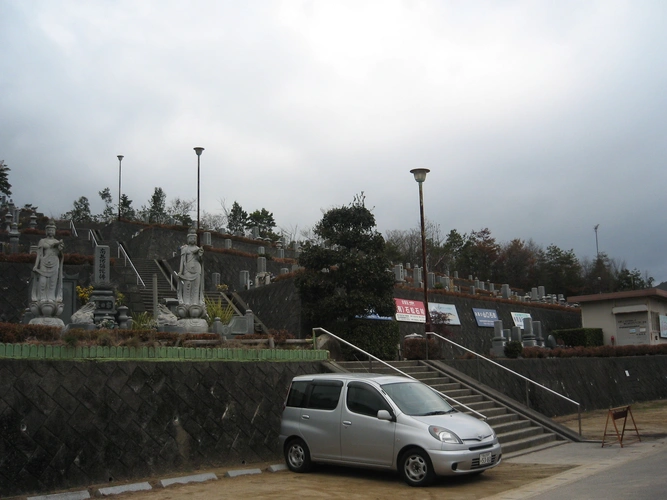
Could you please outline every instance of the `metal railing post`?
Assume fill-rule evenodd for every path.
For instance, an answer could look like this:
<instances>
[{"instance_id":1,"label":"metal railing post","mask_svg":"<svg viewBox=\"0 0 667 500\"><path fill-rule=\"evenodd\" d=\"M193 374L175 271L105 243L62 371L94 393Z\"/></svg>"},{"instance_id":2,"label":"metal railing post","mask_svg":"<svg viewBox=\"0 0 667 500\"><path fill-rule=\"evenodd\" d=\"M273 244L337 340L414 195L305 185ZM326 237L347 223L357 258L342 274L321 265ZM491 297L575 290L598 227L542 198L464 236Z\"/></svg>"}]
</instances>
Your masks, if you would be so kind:
<instances>
[{"instance_id":1,"label":"metal railing post","mask_svg":"<svg viewBox=\"0 0 667 500\"><path fill-rule=\"evenodd\" d=\"M314 342L316 337L316 331L321 331L356 350L369 357L369 361L372 359L399 373L403 376L415 380L419 380L408 374L358 347L342 338L320 327L312 328ZM449 401L453 402L457 405L481 417L485 422L488 418L481 413L471 408L442 392L434 389L433 390Z\"/></svg>"},{"instance_id":2,"label":"metal railing post","mask_svg":"<svg viewBox=\"0 0 667 500\"><path fill-rule=\"evenodd\" d=\"M573 404L577 405L578 416L579 420L579 434L581 437L581 404L563 395L516 372L500 364L477 353L467 348L433 332L429 332L430 335L434 335L452 345L477 356L478 360L480 358L524 380L526 385L526 406L529 406L529 383L542 389Z\"/></svg>"}]
</instances>

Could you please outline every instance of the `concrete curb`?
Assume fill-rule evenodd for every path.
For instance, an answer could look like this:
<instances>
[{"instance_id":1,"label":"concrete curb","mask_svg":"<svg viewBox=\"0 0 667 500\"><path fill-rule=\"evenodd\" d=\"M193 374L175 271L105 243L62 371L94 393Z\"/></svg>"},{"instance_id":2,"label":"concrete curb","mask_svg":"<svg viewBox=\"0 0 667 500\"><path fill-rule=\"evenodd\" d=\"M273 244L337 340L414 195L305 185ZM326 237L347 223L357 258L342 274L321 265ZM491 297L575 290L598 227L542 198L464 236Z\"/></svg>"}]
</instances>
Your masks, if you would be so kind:
<instances>
[{"instance_id":1,"label":"concrete curb","mask_svg":"<svg viewBox=\"0 0 667 500\"><path fill-rule=\"evenodd\" d=\"M151 485L147 482L140 483L136 483L102 488L98 489L96 493L102 496L114 495L129 492L141 491L152 490Z\"/></svg>"},{"instance_id":2,"label":"concrete curb","mask_svg":"<svg viewBox=\"0 0 667 500\"><path fill-rule=\"evenodd\" d=\"M275 464L277 465L272 465L267 468L267 471L270 472L276 472L283 471L288 469L286 465L284 464Z\"/></svg>"},{"instance_id":3,"label":"concrete curb","mask_svg":"<svg viewBox=\"0 0 667 500\"><path fill-rule=\"evenodd\" d=\"M121 494L131 492L153 490L152 486L147 482L136 483L100 488L94 491L94 496L108 496ZM203 473L194 475L162 479L158 481L158 485L164 488L176 484L184 484L214 480L219 480L218 476L213 473ZM87 490L79 491L29 497L25 500L79 500L90 499L91 496ZM260 474L264 471L260 469L242 469L226 471L224 478L233 478L248 475ZM275 464L268 467L265 471L274 473L287 470L286 464Z\"/></svg>"},{"instance_id":4,"label":"concrete curb","mask_svg":"<svg viewBox=\"0 0 667 500\"><path fill-rule=\"evenodd\" d=\"M227 471L224 477L231 478L237 477L245 475L257 474L261 474L263 472L259 469L241 469L243 470Z\"/></svg>"},{"instance_id":5,"label":"concrete curb","mask_svg":"<svg viewBox=\"0 0 667 500\"><path fill-rule=\"evenodd\" d=\"M213 473L205 473L201 474L187 476L164 479L160 480L158 484L163 487L167 487L173 484L185 484L195 482L204 482L210 480L216 480L219 478Z\"/></svg>"},{"instance_id":6,"label":"concrete curb","mask_svg":"<svg viewBox=\"0 0 667 500\"><path fill-rule=\"evenodd\" d=\"M89 499L91 498L89 493L86 489L82 491L67 492L63 493L39 496L27 497L27 500L78 500Z\"/></svg>"}]
</instances>

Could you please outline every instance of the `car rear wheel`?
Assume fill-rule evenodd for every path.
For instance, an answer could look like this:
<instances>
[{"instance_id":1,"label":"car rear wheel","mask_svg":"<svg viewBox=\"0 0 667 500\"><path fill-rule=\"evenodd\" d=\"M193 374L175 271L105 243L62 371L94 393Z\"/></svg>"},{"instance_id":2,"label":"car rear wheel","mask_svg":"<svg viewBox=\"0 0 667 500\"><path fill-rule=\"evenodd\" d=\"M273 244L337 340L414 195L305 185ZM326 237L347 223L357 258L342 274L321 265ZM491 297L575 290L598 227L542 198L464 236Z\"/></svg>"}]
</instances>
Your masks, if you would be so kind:
<instances>
[{"instance_id":1,"label":"car rear wheel","mask_svg":"<svg viewBox=\"0 0 667 500\"><path fill-rule=\"evenodd\" d=\"M302 439L298 438L294 438L286 444L284 452L286 463L288 467L291 471L299 473L307 472L312 469L312 464L308 447Z\"/></svg>"},{"instance_id":2,"label":"car rear wheel","mask_svg":"<svg viewBox=\"0 0 667 500\"><path fill-rule=\"evenodd\" d=\"M402 454L399 464L399 472L408 485L418 487L426 486L432 483L435 477L432 464L427 453L418 448L411 448Z\"/></svg>"}]
</instances>

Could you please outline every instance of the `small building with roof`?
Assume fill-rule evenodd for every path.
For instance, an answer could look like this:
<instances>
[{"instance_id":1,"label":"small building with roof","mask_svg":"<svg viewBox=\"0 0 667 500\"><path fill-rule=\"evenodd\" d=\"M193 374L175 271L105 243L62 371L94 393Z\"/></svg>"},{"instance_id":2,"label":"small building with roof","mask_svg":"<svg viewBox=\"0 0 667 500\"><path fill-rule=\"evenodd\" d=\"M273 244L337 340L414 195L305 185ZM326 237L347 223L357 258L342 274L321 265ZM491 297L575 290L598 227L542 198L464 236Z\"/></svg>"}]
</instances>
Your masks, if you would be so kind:
<instances>
[{"instance_id":1,"label":"small building with roof","mask_svg":"<svg viewBox=\"0 0 667 500\"><path fill-rule=\"evenodd\" d=\"M587 328L599 328L603 329L604 345L634 345L667 343L667 291L657 288L568 297L569 302L575 302L580 304L582 317L582 327Z\"/></svg>"}]
</instances>

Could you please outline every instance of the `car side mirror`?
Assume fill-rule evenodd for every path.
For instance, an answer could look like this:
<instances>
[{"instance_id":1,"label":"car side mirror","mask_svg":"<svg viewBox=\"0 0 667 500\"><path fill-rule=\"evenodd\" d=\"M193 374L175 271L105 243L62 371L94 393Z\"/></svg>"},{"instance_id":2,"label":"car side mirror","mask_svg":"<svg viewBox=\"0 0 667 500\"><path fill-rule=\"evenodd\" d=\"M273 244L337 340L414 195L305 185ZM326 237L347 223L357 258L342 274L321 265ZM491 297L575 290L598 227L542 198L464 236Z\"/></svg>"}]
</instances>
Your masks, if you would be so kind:
<instances>
[{"instance_id":1,"label":"car side mirror","mask_svg":"<svg viewBox=\"0 0 667 500\"><path fill-rule=\"evenodd\" d=\"M385 410L379 410L377 414L377 418L381 420L394 421L395 419L394 417L389 411Z\"/></svg>"}]
</instances>

